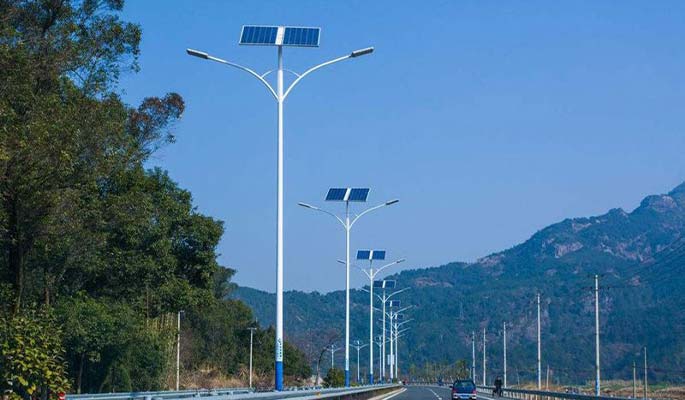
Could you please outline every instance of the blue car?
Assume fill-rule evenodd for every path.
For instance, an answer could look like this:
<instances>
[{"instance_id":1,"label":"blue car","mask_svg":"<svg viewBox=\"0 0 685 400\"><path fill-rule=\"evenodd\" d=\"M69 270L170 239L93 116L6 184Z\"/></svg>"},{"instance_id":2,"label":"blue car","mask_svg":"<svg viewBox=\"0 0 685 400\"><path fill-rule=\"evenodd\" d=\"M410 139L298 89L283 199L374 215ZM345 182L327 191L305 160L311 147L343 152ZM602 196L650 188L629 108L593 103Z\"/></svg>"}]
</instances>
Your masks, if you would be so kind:
<instances>
[{"instance_id":1,"label":"blue car","mask_svg":"<svg viewBox=\"0 0 685 400\"><path fill-rule=\"evenodd\" d=\"M477 395L476 386L474 382L470 380L459 380L455 381L452 387L452 393L451 398L454 400L477 400Z\"/></svg>"}]
</instances>

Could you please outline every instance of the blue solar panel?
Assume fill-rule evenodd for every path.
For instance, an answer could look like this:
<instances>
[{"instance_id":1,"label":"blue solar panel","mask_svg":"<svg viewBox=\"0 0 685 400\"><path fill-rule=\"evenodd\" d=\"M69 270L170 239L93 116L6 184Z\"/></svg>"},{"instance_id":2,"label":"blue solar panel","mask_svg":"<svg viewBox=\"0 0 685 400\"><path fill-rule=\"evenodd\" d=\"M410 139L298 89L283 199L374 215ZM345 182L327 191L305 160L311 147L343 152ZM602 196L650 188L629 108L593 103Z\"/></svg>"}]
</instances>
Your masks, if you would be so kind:
<instances>
[{"instance_id":1,"label":"blue solar panel","mask_svg":"<svg viewBox=\"0 0 685 400\"><path fill-rule=\"evenodd\" d=\"M404 314L398 314L397 317L398 320L404 320Z\"/></svg>"},{"instance_id":2,"label":"blue solar panel","mask_svg":"<svg viewBox=\"0 0 685 400\"><path fill-rule=\"evenodd\" d=\"M279 27L275 26L243 26L240 39L239 44L244 45L276 45L277 36Z\"/></svg>"},{"instance_id":3,"label":"blue solar panel","mask_svg":"<svg viewBox=\"0 0 685 400\"><path fill-rule=\"evenodd\" d=\"M349 196L348 201L362 202L366 201L369 193L369 189L367 188L352 188Z\"/></svg>"},{"instance_id":4,"label":"blue solar panel","mask_svg":"<svg viewBox=\"0 0 685 400\"><path fill-rule=\"evenodd\" d=\"M376 288L382 288L383 286L384 281L374 281L373 283L373 287Z\"/></svg>"},{"instance_id":5,"label":"blue solar panel","mask_svg":"<svg viewBox=\"0 0 685 400\"><path fill-rule=\"evenodd\" d=\"M318 47L319 45L320 28L291 27L285 27L282 45L285 46L314 47Z\"/></svg>"},{"instance_id":6,"label":"blue solar panel","mask_svg":"<svg viewBox=\"0 0 685 400\"><path fill-rule=\"evenodd\" d=\"M390 303L390 307L400 307L400 301L398 300L391 300Z\"/></svg>"},{"instance_id":7,"label":"blue solar panel","mask_svg":"<svg viewBox=\"0 0 685 400\"><path fill-rule=\"evenodd\" d=\"M357 260L370 260L371 258L371 251L369 250L358 250L357 255Z\"/></svg>"},{"instance_id":8,"label":"blue solar panel","mask_svg":"<svg viewBox=\"0 0 685 400\"><path fill-rule=\"evenodd\" d=\"M385 260L386 251L384 250L374 250L372 255L372 259L375 260Z\"/></svg>"},{"instance_id":9,"label":"blue solar panel","mask_svg":"<svg viewBox=\"0 0 685 400\"><path fill-rule=\"evenodd\" d=\"M395 288L396 282L395 280L384 280L384 288L388 289L392 289Z\"/></svg>"},{"instance_id":10,"label":"blue solar panel","mask_svg":"<svg viewBox=\"0 0 685 400\"><path fill-rule=\"evenodd\" d=\"M345 196L347 192L347 188L331 188L329 190L325 200L328 201L344 201Z\"/></svg>"}]
</instances>

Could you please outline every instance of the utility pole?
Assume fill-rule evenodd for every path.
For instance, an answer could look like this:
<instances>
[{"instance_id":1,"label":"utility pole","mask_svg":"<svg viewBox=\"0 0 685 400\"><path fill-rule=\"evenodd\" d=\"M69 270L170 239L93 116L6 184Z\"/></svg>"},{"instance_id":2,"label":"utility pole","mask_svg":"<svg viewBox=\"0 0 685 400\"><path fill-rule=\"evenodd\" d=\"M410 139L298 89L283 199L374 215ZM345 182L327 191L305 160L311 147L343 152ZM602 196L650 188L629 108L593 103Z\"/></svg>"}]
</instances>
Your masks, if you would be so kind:
<instances>
[{"instance_id":1,"label":"utility pole","mask_svg":"<svg viewBox=\"0 0 685 400\"><path fill-rule=\"evenodd\" d=\"M483 328L483 384L484 387L486 384L486 328Z\"/></svg>"},{"instance_id":2,"label":"utility pole","mask_svg":"<svg viewBox=\"0 0 685 400\"><path fill-rule=\"evenodd\" d=\"M601 387L600 378L600 350L599 327L599 275L596 274L594 278L595 278L595 339L596 348L595 355L595 368L596 372L595 383L595 395L600 396Z\"/></svg>"},{"instance_id":3,"label":"utility pole","mask_svg":"<svg viewBox=\"0 0 685 400\"><path fill-rule=\"evenodd\" d=\"M538 293L536 297L537 301L537 387L539 391L541 388L541 331L540 308L540 294Z\"/></svg>"},{"instance_id":4,"label":"utility pole","mask_svg":"<svg viewBox=\"0 0 685 400\"><path fill-rule=\"evenodd\" d=\"M247 328L250 332L250 337L249 368L249 386L250 390L252 388L253 372L253 339L254 331L258 328L254 327Z\"/></svg>"},{"instance_id":5,"label":"utility pole","mask_svg":"<svg viewBox=\"0 0 685 400\"><path fill-rule=\"evenodd\" d=\"M647 356L647 348L645 345L644 350L644 380L643 395L644 399L647 399L648 383L648 377Z\"/></svg>"},{"instance_id":6,"label":"utility pole","mask_svg":"<svg viewBox=\"0 0 685 400\"><path fill-rule=\"evenodd\" d=\"M475 331L472 331L472 378L475 383L476 379L476 368L475 364L476 360L475 343Z\"/></svg>"},{"instance_id":7,"label":"utility pole","mask_svg":"<svg viewBox=\"0 0 685 400\"><path fill-rule=\"evenodd\" d=\"M632 368L633 376L633 387L632 398L636 398L637 385L636 380L636 363L634 360Z\"/></svg>"},{"instance_id":8,"label":"utility pole","mask_svg":"<svg viewBox=\"0 0 685 400\"><path fill-rule=\"evenodd\" d=\"M507 385L507 349L506 322L504 322L503 325L503 385L506 389Z\"/></svg>"},{"instance_id":9,"label":"utility pole","mask_svg":"<svg viewBox=\"0 0 685 400\"><path fill-rule=\"evenodd\" d=\"M549 366L547 363L546 374L546 386L545 390L548 391L549 391L549 373L550 371Z\"/></svg>"}]
</instances>

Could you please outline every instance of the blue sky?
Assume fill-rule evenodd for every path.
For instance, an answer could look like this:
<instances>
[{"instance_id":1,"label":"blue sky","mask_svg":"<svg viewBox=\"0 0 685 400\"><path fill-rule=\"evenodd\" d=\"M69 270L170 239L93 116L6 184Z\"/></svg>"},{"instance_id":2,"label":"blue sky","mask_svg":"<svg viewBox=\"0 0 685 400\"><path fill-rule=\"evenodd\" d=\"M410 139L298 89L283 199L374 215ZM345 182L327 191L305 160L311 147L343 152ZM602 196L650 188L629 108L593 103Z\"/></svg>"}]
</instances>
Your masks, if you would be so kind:
<instances>
[{"instance_id":1,"label":"blue sky","mask_svg":"<svg viewBox=\"0 0 685 400\"><path fill-rule=\"evenodd\" d=\"M192 192L199 211L226 221L226 231L220 246L221 264L238 269L237 283L271 291L275 289L275 103L258 81L242 72L185 55L185 47L201 49L265 72L276 67L276 48L237 46L242 24L322 26L320 49L285 49L285 66L299 72L314 64L373 44L376 53L319 71L302 81L285 103L285 289L329 291L344 288L344 271L334 260L344 257L344 232L334 220L296 206L299 201L322 205L328 186L371 187L370 204L398 197L402 202L362 218L352 234L353 248L385 248L390 258L407 257L404 268L427 267L458 260L470 261L519 243L539 229L564 218L600 214L615 206L632 210L646 194L666 192L685 179L685 45L685 2L547 1L252 1L128 0L122 17L143 25L141 71L121 79L125 100L136 105L143 97L177 91L187 100L187 111L176 127L177 142L159 152L150 164L168 169L172 177ZM361 286L366 280L353 270L353 286Z\"/></svg>"}]
</instances>

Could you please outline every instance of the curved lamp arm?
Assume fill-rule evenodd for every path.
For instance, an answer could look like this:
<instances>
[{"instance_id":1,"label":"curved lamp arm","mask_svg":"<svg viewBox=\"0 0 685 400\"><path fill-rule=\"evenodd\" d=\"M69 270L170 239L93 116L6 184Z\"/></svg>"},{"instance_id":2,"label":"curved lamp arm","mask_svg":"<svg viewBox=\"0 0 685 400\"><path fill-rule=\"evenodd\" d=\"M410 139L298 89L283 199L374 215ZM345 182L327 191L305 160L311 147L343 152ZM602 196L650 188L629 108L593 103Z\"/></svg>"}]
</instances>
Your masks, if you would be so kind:
<instances>
[{"instance_id":1,"label":"curved lamp arm","mask_svg":"<svg viewBox=\"0 0 685 400\"><path fill-rule=\"evenodd\" d=\"M343 227L346 228L346 224L345 223L341 218L334 214L328 211L312 205L305 203L301 202L297 204L303 207L316 211L318 211L333 217L340 222Z\"/></svg>"},{"instance_id":2,"label":"curved lamp arm","mask_svg":"<svg viewBox=\"0 0 685 400\"><path fill-rule=\"evenodd\" d=\"M391 266L401 263L405 261L405 259L400 259L398 260L384 265L376 270L374 274L374 277L384 269Z\"/></svg>"},{"instance_id":3,"label":"curved lamp arm","mask_svg":"<svg viewBox=\"0 0 685 400\"><path fill-rule=\"evenodd\" d=\"M393 296L408 290L412 288L408 287L394 292L386 297L386 301L392 297Z\"/></svg>"},{"instance_id":4,"label":"curved lamp arm","mask_svg":"<svg viewBox=\"0 0 685 400\"><path fill-rule=\"evenodd\" d=\"M351 221L350 226L351 228L355 223L356 221L364 215L369 213L380 208L398 203L399 201L398 199L394 199L370 208L364 211L358 215Z\"/></svg>"},{"instance_id":5,"label":"curved lamp arm","mask_svg":"<svg viewBox=\"0 0 685 400\"><path fill-rule=\"evenodd\" d=\"M209 55L208 53L192 49L186 49L187 54L193 56L204 59L213 61L232 67L242 70L250 74L260 81L267 88L274 98L278 101L278 96L274 89L269 84L264 78L257 73L251 69L238 64Z\"/></svg>"},{"instance_id":6,"label":"curved lamp arm","mask_svg":"<svg viewBox=\"0 0 685 400\"><path fill-rule=\"evenodd\" d=\"M300 75L292 83L288 88L283 95L283 100L285 100L294 87L306 76L315 71L329 65L352 58L355 58L364 55L372 53L375 49L372 47L363 49L357 50L347 55L330 60L315 66L309 69Z\"/></svg>"}]
</instances>

